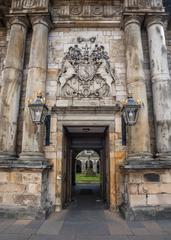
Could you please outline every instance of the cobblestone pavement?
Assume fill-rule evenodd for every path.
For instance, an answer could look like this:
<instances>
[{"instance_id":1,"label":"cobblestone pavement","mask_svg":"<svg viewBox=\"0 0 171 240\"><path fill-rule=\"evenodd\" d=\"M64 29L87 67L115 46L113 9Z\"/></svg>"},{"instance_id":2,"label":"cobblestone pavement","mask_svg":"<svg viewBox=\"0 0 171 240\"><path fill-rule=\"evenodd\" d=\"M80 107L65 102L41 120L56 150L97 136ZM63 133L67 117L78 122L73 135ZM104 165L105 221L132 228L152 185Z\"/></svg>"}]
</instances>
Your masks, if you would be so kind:
<instances>
[{"instance_id":1,"label":"cobblestone pavement","mask_svg":"<svg viewBox=\"0 0 171 240\"><path fill-rule=\"evenodd\" d=\"M71 240L154 240L171 240L171 220L155 221L144 221L128 222L122 219L118 213L113 213L106 209L97 198L97 194L94 194L94 190L85 188L79 189L78 193L79 193L69 208L62 211L63 212L52 214L46 221L34 220L15 220L7 219L9 220L0 219L0 240Z\"/></svg>"}]
</instances>

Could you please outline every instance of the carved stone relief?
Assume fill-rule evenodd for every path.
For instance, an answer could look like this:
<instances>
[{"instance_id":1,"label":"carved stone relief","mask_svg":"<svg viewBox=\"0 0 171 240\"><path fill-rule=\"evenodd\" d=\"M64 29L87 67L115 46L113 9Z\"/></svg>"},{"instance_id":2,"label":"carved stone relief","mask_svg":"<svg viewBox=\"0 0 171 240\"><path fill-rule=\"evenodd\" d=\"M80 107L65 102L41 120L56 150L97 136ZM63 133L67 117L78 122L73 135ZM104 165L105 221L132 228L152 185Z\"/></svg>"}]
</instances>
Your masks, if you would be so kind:
<instances>
[{"instance_id":1,"label":"carved stone relief","mask_svg":"<svg viewBox=\"0 0 171 240\"><path fill-rule=\"evenodd\" d=\"M105 49L104 46L96 44L96 38L92 37L87 39L79 37L77 40L78 44L70 47L64 57L62 63L62 67L57 81L58 83L58 96L63 97L83 97L87 98L88 97L92 98L93 97L97 98L102 97L107 97L115 94L114 88L115 86L115 73L113 68L112 70L110 63L108 54Z\"/></svg>"},{"instance_id":2,"label":"carved stone relief","mask_svg":"<svg viewBox=\"0 0 171 240\"><path fill-rule=\"evenodd\" d=\"M60 19L67 18L65 17L72 19L83 18L87 17L85 18L111 18L119 16L121 16L122 10L122 6L104 5L94 5L96 4L88 5L83 5L77 4L73 5L67 4L69 5L54 5L52 11L53 20L62 18Z\"/></svg>"},{"instance_id":3,"label":"carved stone relief","mask_svg":"<svg viewBox=\"0 0 171 240\"><path fill-rule=\"evenodd\" d=\"M48 7L49 1L50 0L13 0L12 3L12 11L22 10L41 9L46 9Z\"/></svg>"},{"instance_id":4,"label":"carved stone relief","mask_svg":"<svg viewBox=\"0 0 171 240\"><path fill-rule=\"evenodd\" d=\"M145 10L150 8L154 9L154 8L158 9L162 9L163 7L163 1L161 0L125 0L125 7L130 8L142 8L143 11L145 11Z\"/></svg>"}]
</instances>

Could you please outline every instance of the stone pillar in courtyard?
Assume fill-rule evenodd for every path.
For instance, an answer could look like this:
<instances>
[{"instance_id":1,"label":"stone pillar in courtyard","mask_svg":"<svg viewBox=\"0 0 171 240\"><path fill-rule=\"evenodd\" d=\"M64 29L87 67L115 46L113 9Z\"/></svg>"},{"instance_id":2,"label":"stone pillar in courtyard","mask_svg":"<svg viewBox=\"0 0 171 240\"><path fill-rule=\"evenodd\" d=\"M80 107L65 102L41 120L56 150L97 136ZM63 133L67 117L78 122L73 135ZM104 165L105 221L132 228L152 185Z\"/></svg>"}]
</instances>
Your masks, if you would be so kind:
<instances>
[{"instance_id":1,"label":"stone pillar in courtyard","mask_svg":"<svg viewBox=\"0 0 171 240\"><path fill-rule=\"evenodd\" d=\"M167 50L163 22L163 17L157 16L147 16L146 20L146 24L148 33L149 47L150 56L151 72L151 76L153 96L154 114L155 119L156 135L156 141L158 156L160 160L167 159L171 159L171 78L169 73L168 60Z\"/></svg>"},{"instance_id":2,"label":"stone pillar in courtyard","mask_svg":"<svg viewBox=\"0 0 171 240\"><path fill-rule=\"evenodd\" d=\"M143 107L141 108L138 120L136 125L128 128L129 139L128 160L136 160L138 159L143 160L147 160L151 159L150 138L149 124L148 115L147 92L146 90L145 77L143 66L144 60L142 44L141 33L141 24L144 18L140 16L125 16L125 36L127 70L127 86L128 94L131 94L134 99L136 100L140 99L143 103Z\"/></svg>"},{"instance_id":3,"label":"stone pillar in courtyard","mask_svg":"<svg viewBox=\"0 0 171 240\"><path fill-rule=\"evenodd\" d=\"M38 126L33 123L29 112L28 103L28 99L35 97L37 92L41 92L44 98L45 96L45 86L47 71L47 65L48 43L48 35L50 22L48 16L44 16L33 16L31 19L33 30L31 46L29 64L26 92L25 110L24 117L23 133L22 146L22 152L20 155L20 159L29 159L42 160L44 159L43 148L43 143L44 139L43 134L43 130L44 126Z\"/></svg>"},{"instance_id":4,"label":"stone pillar in courtyard","mask_svg":"<svg viewBox=\"0 0 171 240\"><path fill-rule=\"evenodd\" d=\"M0 128L0 159L13 159L16 154L16 143L17 123L19 107L20 93L22 77L23 65L24 59L25 47L27 28L27 21L26 17L20 17L12 17L11 22L11 26L8 45L4 68L3 73L2 87L0 95L1 95L0 110L1 127Z\"/></svg>"},{"instance_id":5,"label":"stone pillar in courtyard","mask_svg":"<svg viewBox=\"0 0 171 240\"><path fill-rule=\"evenodd\" d=\"M95 159L93 162L93 172L96 173L97 173L97 161Z\"/></svg>"}]
</instances>

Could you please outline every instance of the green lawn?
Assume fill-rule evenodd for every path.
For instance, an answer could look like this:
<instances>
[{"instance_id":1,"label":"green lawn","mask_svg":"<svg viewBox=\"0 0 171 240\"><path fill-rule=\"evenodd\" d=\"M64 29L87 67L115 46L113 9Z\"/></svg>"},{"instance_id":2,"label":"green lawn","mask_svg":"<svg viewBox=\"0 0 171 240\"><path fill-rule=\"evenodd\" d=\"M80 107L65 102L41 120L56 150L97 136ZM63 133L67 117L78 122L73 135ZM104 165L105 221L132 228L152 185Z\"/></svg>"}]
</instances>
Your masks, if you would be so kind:
<instances>
[{"instance_id":1,"label":"green lawn","mask_svg":"<svg viewBox=\"0 0 171 240\"><path fill-rule=\"evenodd\" d=\"M100 174L98 174L95 176L86 176L83 174L76 174L76 183L99 183L100 181Z\"/></svg>"}]
</instances>

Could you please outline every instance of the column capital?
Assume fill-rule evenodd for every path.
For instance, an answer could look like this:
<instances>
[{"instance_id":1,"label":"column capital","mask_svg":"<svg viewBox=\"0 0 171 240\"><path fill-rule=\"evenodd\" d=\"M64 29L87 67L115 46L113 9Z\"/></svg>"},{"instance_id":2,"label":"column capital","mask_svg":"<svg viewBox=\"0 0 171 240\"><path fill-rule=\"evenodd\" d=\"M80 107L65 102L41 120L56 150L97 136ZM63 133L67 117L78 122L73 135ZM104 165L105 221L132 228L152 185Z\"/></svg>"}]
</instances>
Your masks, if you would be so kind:
<instances>
[{"instance_id":1,"label":"column capital","mask_svg":"<svg viewBox=\"0 0 171 240\"><path fill-rule=\"evenodd\" d=\"M12 16L9 20L10 27L11 26L15 24L16 25L20 25L24 27L25 28L27 28L29 24L28 18L25 16Z\"/></svg>"},{"instance_id":2,"label":"column capital","mask_svg":"<svg viewBox=\"0 0 171 240\"><path fill-rule=\"evenodd\" d=\"M125 27L126 27L130 24L134 24L132 23L137 24L138 24L140 27L144 19L144 16L138 15L125 15L123 20L124 26Z\"/></svg>"},{"instance_id":3,"label":"column capital","mask_svg":"<svg viewBox=\"0 0 171 240\"><path fill-rule=\"evenodd\" d=\"M166 16L164 15L147 15L145 18L145 24L147 27L148 28L152 25L157 24L157 25L159 24L163 26L164 26L164 22L166 21Z\"/></svg>"},{"instance_id":4,"label":"column capital","mask_svg":"<svg viewBox=\"0 0 171 240\"><path fill-rule=\"evenodd\" d=\"M47 15L42 15L44 16L40 15L34 15L30 17L30 20L33 27L38 24L44 25L45 26L50 29L51 28L51 24L52 24L49 16Z\"/></svg>"}]
</instances>

